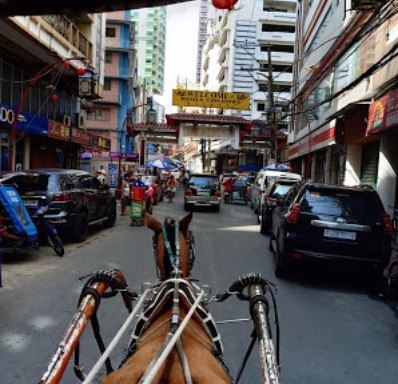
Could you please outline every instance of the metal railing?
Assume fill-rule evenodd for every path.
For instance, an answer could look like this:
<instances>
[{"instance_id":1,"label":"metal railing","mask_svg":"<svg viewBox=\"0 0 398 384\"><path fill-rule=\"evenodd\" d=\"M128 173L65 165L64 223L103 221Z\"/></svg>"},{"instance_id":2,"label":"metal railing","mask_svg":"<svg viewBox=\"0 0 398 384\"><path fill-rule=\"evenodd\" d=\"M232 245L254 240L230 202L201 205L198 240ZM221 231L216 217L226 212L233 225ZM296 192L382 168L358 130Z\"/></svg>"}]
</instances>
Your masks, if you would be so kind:
<instances>
[{"instance_id":1,"label":"metal railing","mask_svg":"<svg viewBox=\"0 0 398 384\"><path fill-rule=\"evenodd\" d=\"M68 18L62 15L45 15L41 17L55 30L66 40L70 43L83 54L83 55L91 60L92 56L92 43L81 33L79 28Z\"/></svg>"}]
</instances>

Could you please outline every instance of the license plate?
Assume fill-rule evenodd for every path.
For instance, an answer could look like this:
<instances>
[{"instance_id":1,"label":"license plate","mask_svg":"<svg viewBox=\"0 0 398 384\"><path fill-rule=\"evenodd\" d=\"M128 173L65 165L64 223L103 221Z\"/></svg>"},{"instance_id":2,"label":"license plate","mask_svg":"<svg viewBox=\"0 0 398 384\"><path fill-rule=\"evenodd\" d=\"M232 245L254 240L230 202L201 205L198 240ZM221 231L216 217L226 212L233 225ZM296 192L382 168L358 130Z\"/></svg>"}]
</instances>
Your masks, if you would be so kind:
<instances>
[{"instance_id":1,"label":"license plate","mask_svg":"<svg viewBox=\"0 0 398 384\"><path fill-rule=\"evenodd\" d=\"M200 196L208 196L210 195L210 191L197 191L197 195Z\"/></svg>"},{"instance_id":2,"label":"license plate","mask_svg":"<svg viewBox=\"0 0 398 384\"><path fill-rule=\"evenodd\" d=\"M346 240L350 240L355 241L356 239L356 232L344 231L337 230L325 229L324 232L324 237L338 239Z\"/></svg>"},{"instance_id":3,"label":"license plate","mask_svg":"<svg viewBox=\"0 0 398 384\"><path fill-rule=\"evenodd\" d=\"M24 205L28 207L37 207L38 205L38 200L23 200Z\"/></svg>"}]
</instances>

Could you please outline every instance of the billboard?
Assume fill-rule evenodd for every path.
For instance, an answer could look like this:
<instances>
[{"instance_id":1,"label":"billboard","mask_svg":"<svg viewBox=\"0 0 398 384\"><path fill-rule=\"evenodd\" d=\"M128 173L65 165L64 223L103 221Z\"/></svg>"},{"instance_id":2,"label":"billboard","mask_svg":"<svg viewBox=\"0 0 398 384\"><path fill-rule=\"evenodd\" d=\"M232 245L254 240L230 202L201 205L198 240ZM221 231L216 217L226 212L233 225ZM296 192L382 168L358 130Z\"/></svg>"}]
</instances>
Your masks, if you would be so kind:
<instances>
[{"instance_id":1,"label":"billboard","mask_svg":"<svg viewBox=\"0 0 398 384\"><path fill-rule=\"evenodd\" d=\"M172 104L178 106L185 106L209 108L237 109L242 110L248 110L250 105L250 94L241 92L218 92L202 91L182 89L173 89L172 94Z\"/></svg>"}]
</instances>

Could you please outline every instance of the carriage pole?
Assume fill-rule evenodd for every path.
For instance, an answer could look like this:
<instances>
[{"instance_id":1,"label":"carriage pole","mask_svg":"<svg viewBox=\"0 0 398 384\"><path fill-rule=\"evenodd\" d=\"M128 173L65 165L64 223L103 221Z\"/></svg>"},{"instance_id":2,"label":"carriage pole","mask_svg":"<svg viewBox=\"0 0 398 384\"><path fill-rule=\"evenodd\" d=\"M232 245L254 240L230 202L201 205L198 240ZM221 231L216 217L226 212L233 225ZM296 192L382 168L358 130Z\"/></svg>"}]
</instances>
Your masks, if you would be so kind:
<instances>
[{"instance_id":1,"label":"carriage pole","mask_svg":"<svg viewBox=\"0 0 398 384\"><path fill-rule=\"evenodd\" d=\"M252 284L249 289L251 299L254 300L252 316L254 321L256 334L258 339L260 359L260 363L264 384L280 384L279 371L278 364L276 360L274 346L272 340L268 315L268 304L263 300L264 296L264 290L262 286L258 284ZM259 297L259 301L255 299Z\"/></svg>"},{"instance_id":2,"label":"carriage pole","mask_svg":"<svg viewBox=\"0 0 398 384\"><path fill-rule=\"evenodd\" d=\"M81 302L62 340L59 345L57 350L52 359L47 371L43 376L39 384L58 384L62 378L64 372L75 349L91 317L95 312L97 308L97 302L92 294L87 294ZM90 287L93 289L102 297L102 296L108 287L108 284L104 282L96 282Z\"/></svg>"}]
</instances>

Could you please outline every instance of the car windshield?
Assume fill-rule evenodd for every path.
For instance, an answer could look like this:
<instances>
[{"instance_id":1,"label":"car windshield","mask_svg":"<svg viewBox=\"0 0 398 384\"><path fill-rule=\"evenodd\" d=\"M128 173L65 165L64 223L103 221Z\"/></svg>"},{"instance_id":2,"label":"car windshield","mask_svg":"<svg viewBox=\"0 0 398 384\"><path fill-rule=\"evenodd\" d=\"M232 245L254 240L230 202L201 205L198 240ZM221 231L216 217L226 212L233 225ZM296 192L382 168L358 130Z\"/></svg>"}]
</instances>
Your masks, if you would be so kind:
<instances>
[{"instance_id":1,"label":"car windshield","mask_svg":"<svg viewBox=\"0 0 398 384\"><path fill-rule=\"evenodd\" d=\"M211 188L216 186L217 184L217 179L216 177L206 176L192 176L189 181L189 185L195 186L201 188Z\"/></svg>"},{"instance_id":2,"label":"car windshield","mask_svg":"<svg viewBox=\"0 0 398 384\"><path fill-rule=\"evenodd\" d=\"M28 192L41 191L55 192L58 188L58 179L56 175L40 174L31 174L27 175L18 175L10 178L2 183L7 184L11 184L15 185L20 192L24 193Z\"/></svg>"},{"instance_id":3,"label":"car windshield","mask_svg":"<svg viewBox=\"0 0 398 384\"><path fill-rule=\"evenodd\" d=\"M301 204L302 211L318 215L325 215L350 218L358 220L379 220L383 212L383 207L380 200L376 194L356 191L321 190L307 190L302 199Z\"/></svg>"},{"instance_id":4,"label":"car windshield","mask_svg":"<svg viewBox=\"0 0 398 384\"><path fill-rule=\"evenodd\" d=\"M277 198L279 199L284 197L288 193L292 186L292 184L276 184L270 194L271 197Z\"/></svg>"}]
</instances>

